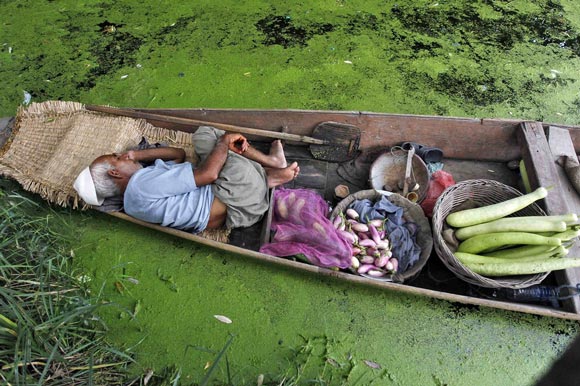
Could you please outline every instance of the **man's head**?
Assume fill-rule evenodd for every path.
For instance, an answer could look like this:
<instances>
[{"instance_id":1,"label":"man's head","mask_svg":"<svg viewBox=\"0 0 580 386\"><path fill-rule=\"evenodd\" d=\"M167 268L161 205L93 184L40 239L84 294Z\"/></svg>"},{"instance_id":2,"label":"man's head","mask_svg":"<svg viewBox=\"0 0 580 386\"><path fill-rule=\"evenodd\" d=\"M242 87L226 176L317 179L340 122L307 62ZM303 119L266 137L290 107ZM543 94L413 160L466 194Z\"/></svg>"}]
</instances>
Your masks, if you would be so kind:
<instances>
[{"instance_id":1,"label":"man's head","mask_svg":"<svg viewBox=\"0 0 580 386\"><path fill-rule=\"evenodd\" d=\"M111 197L123 194L126 188L128 181L135 172L142 168L142 165L133 159L133 151L125 153L116 153L104 155L97 158L80 174L75 182L74 187L85 202L94 205L101 205L105 198Z\"/></svg>"}]
</instances>

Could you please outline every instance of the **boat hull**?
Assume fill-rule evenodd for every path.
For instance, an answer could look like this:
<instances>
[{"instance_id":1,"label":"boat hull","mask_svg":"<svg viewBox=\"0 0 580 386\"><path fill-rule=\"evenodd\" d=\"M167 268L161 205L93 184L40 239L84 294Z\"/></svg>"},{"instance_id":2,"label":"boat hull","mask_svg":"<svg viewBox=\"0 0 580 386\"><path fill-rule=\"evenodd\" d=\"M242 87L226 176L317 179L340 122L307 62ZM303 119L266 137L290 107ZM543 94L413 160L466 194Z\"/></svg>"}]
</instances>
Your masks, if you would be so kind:
<instances>
[{"instance_id":1,"label":"boat hull","mask_svg":"<svg viewBox=\"0 0 580 386\"><path fill-rule=\"evenodd\" d=\"M286 143L287 158L301 163L301 177L290 188L306 187L319 191L327 201L336 204L334 189L339 183L348 183L352 192L368 188L368 168L376 155L404 142L411 141L439 148L443 151L445 170L452 174L456 182L471 179L492 179L519 188L520 178L517 165L523 158L533 186L556 186L553 198L545 203L544 208L548 214L558 214L572 211L580 214L580 199L554 160L563 153L575 154L580 150L580 127L532 122L513 119L488 119L338 111L199 109L134 109L144 112L294 134L309 137L320 122L336 122L357 126L361 131L359 158L349 164L353 179L349 180L339 170L346 165L313 159L305 143ZM486 307L580 321L580 304L576 296L560 303L561 308L475 296L467 284L446 287L429 280L426 274L409 283L392 283L319 267L258 252L259 245L265 241L269 225L268 218L261 225L265 232L254 229L240 233L241 241L225 244L185 232L140 221L124 214L113 212L112 216L206 245L268 263L291 268L300 272L331 277L338 280L419 296L425 296L466 305ZM550 285L575 286L580 280L580 274L576 268L550 274ZM192 133L198 128L193 125L170 123L159 120L148 120L155 126ZM433 251L428 269L450 275L438 262L438 258ZM265 146L271 139L251 135L250 139L256 147ZM0 133L5 133L11 124L9 120L1 120Z\"/></svg>"}]
</instances>

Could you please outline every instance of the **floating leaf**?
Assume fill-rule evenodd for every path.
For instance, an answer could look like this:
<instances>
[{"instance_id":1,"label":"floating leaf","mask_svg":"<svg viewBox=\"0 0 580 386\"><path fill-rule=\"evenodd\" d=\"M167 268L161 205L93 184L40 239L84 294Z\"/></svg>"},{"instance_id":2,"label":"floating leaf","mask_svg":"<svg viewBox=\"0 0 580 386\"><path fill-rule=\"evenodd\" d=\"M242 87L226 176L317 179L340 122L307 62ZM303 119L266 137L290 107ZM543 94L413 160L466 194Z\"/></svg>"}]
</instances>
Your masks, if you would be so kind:
<instances>
[{"instance_id":1,"label":"floating leaf","mask_svg":"<svg viewBox=\"0 0 580 386\"><path fill-rule=\"evenodd\" d=\"M363 362L369 367L375 369L381 369L381 365L375 362L368 360L364 360Z\"/></svg>"},{"instance_id":2,"label":"floating leaf","mask_svg":"<svg viewBox=\"0 0 580 386\"><path fill-rule=\"evenodd\" d=\"M218 320L223 323L230 324L232 323L232 320L225 316L221 315L214 315L214 317Z\"/></svg>"},{"instance_id":3,"label":"floating leaf","mask_svg":"<svg viewBox=\"0 0 580 386\"><path fill-rule=\"evenodd\" d=\"M332 358L328 357L325 361L334 367L339 368L340 366L340 365L337 361Z\"/></svg>"},{"instance_id":4,"label":"floating leaf","mask_svg":"<svg viewBox=\"0 0 580 386\"><path fill-rule=\"evenodd\" d=\"M124 293L125 287L120 281L115 281L114 284L116 291L122 294Z\"/></svg>"},{"instance_id":5,"label":"floating leaf","mask_svg":"<svg viewBox=\"0 0 580 386\"><path fill-rule=\"evenodd\" d=\"M141 300L137 300L137 301L134 306L132 318L135 318L137 314L138 314L142 307Z\"/></svg>"},{"instance_id":6,"label":"floating leaf","mask_svg":"<svg viewBox=\"0 0 580 386\"><path fill-rule=\"evenodd\" d=\"M133 284L137 285L139 284L139 280L135 278L128 276L129 277L125 277L125 280Z\"/></svg>"},{"instance_id":7,"label":"floating leaf","mask_svg":"<svg viewBox=\"0 0 580 386\"><path fill-rule=\"evenodd\" d=\"M153 370L152 369L148 369L143 379L143 385L146 386L148 386L147 385L154 374Z\"/></svg>"}]
</instances>

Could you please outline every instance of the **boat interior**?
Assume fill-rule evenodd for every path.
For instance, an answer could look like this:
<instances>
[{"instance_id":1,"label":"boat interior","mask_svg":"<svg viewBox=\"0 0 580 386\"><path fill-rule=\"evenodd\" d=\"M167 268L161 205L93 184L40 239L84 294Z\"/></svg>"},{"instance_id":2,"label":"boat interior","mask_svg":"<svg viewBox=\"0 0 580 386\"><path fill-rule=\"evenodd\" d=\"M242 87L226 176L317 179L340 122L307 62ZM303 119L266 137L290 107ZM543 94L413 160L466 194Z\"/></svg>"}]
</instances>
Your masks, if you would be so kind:
<instances>
[{"instance_id":1,"label":"boat interior","mask_svg":"<svg viewBox=\"0 0 580 386\"><path fill-rule=\"evenodd\" d=\"M391 148L378 147L361 153L353 160L341 163L321 161L313 158L307 147L285 144L285 152L288 162L298 161L301 169L300 175L294 180L284 185L285 188L296 189L304 188L316 191L325 198L331 209L342 200L335 193L335 186L347 185L351 193L371 188L369 181L370 168L374 160L385 152L390 152ZM479 297L509 301L509 292L484 288L466 283L449 271L433 251L431 257L419 275L407 284L427 289L462 295ZM492 179L523 190L519 168L510 162L443 159L443 170L451 174L457 182L472 179ZM257 251L260 247L271 235L268 231L271 214L252 227L234 229L230 235L230 244L240 247ZM562 306L549 300L528 299L533 303L559 308ZM269 142L253 141L253 145L263 151L268 152ZM558 285L550 275L543 284L550 285Z\"/></svg>"}]
</instances>

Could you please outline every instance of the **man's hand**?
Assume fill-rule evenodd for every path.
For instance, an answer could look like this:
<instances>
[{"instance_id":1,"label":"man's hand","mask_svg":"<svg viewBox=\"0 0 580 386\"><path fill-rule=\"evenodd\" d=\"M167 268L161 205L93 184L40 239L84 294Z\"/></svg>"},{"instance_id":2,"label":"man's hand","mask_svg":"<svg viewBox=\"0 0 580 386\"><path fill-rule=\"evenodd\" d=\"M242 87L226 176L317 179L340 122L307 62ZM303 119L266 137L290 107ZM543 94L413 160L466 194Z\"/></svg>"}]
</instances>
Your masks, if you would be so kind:
<instances>
[{"instance_id":1,"label":"man's hand","mask_svg":"<svg viewBox=\"0 0 580 386\"><path fill-rule=\"evenodd\" d=\"M241 155L243 153L249 148L249 144L244 136L238 133L227 133L221 136L211 152L199 167L193 169L193 173L196 185L199 186L207 185L213 183L218 177L227 159L229 150Z\"/></svg>"},{"instance_id":2,"label":"man's hand","mask_svg":"<svg viewBox=\"0 0 580 386\"><path fill-rule=\"evenodd\" d=\"M249 144L246 138L242 135L238 133L226 133L219 139L227 145L228 149L240 155L245 152L249 148Z\"/></svg>"}]
</instances>

